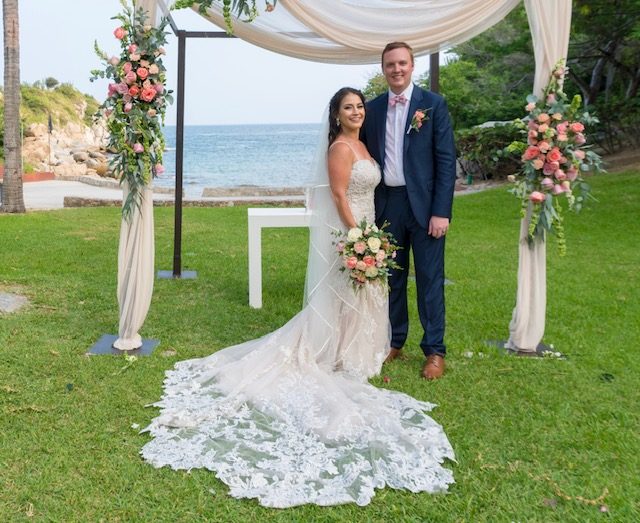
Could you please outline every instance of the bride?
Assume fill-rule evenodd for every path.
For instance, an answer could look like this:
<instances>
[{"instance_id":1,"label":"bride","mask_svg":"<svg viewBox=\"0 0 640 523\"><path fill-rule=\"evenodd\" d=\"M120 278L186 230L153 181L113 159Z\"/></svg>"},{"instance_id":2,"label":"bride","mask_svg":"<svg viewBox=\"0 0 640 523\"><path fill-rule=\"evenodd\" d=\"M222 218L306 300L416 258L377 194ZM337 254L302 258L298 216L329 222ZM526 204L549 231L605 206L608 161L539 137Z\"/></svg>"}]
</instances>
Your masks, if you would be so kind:
<instances>
[{"instance_id":1,"label":"bride","mask_svg":"<svg viewBox=\"0 0 640 523\"><path fill-rule=\"evenodd\" d=\"M333 505L346 503L369 504L376 490L385 486L417 492L444 492L453 481L452 472L441 465L445 458L454 459L453 450L441 426L424 413L434 406L393 390L378 389L366 381L378 373L389 350L390 334L386 286L378 283L367 283L355 293L347 275L339 270L340 262L332 242L332 231L343 231L366 219L369 224L374 222L373 190L380 181L380 170L358 138L365 115L363 94L351 88L342 88L332 97L313 168L318 182L309 193L308 206L312 214L304 308L283 327L261 338L221 350L205 358L179 362L166 376L160 414L146 429L154 437L141 450L142 457L157 468L167 465L174 469L206 468L214 472L236 498L256 498L264 506L282 508L304 504Z\"/></svg>"}]
</instances>

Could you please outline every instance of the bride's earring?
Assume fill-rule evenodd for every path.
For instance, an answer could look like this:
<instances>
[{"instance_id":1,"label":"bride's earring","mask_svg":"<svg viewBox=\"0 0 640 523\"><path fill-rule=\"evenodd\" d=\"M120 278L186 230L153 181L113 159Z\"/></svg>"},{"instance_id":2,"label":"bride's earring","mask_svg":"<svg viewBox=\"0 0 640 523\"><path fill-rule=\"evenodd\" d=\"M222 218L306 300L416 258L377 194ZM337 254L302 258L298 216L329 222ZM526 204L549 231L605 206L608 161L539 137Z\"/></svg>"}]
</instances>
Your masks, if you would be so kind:
<instances>
[{"instance_id":1,"label":"bride's earring","mask_svg":"<svg viewBox=\"0 0 640 523\"><path fill-rule=\"evenodd\" d=\"M340 122L339 118L336 118L336 124L339 128L340 126Z\"/></svg>"}]
</instances>

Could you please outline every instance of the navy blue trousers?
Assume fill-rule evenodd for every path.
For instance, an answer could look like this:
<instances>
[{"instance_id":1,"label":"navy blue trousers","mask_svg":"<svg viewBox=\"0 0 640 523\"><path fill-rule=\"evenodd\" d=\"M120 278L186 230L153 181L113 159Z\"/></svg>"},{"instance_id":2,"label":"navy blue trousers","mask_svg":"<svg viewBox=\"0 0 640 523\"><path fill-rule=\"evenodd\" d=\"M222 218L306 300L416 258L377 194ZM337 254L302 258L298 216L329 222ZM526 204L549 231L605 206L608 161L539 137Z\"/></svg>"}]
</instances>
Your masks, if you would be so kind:
<instances>
[{"instance_id":1,"label":"navy blue trousers","mask_svg":"<svg viewBox=\"0 0 640 523\"><path fill-rule=\"evenodd\" d=\"M387 200L382 215L377 218L379 226L386 220L390 225L385 229L393 234L401 248L397 251L396 260L403 270L392 270L390 276L389 316L392 329L391 347L402 348L406 342L409 326L407 291L407 284L409 273L410 252L413 253L417 292L417 301L419 316L424 332L420 345L425 355L439 354L444 356L446 352L444 341L445 324L444 269L445 238L436 239L428 235L426 230L419 225L413 214L405 187L387 187Z\"/></svg>"}]
</instances>

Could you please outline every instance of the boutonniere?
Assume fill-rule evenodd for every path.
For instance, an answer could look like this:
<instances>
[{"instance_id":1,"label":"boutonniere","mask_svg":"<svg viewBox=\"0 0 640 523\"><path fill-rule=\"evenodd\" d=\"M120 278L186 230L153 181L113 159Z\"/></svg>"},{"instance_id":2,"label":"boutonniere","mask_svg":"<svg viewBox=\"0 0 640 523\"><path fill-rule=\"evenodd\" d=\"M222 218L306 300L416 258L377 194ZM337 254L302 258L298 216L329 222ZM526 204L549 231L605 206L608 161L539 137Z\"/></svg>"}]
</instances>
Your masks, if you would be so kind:
<instances>
[{"instance_id":1,"label":"boutonniere","mask_svg":"<svg viewBox=\"0 0 640 523\"><path fill-rule=\"evenodd\" d=\"M425 122L429 120L428 112L431 108L425 109L417 109L412 117L410 126L406 133L409 134L413 130L419 133L420 128Z\"/></svg>"}]
</instances>

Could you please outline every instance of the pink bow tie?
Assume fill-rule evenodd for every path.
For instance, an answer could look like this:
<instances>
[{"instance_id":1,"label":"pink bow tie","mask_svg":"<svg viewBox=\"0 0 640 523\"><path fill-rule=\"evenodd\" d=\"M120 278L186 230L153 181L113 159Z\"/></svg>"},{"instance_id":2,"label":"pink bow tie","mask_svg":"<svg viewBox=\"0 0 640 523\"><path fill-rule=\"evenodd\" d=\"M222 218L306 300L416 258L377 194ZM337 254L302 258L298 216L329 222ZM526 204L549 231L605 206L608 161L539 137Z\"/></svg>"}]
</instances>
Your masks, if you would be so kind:
<instances>
[{"instance_id":1,"label":"pink bow tie","mask_svg":"<svg viewBox=\"0 0 640 523\"><path fill-rule=\"evenodd\" d=\"M407 99L404 95L397 95L389 99L389 104L392 108L393 107L398 103L402 104L406 104L408 100Z\"/></svg>"}]
</instances>

